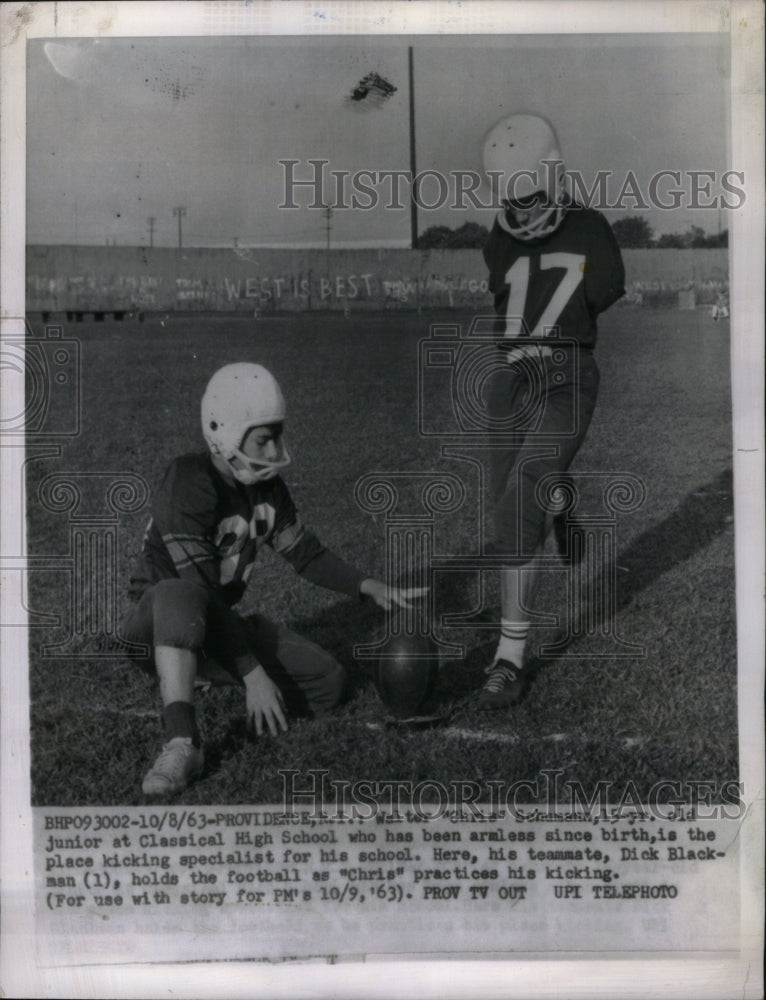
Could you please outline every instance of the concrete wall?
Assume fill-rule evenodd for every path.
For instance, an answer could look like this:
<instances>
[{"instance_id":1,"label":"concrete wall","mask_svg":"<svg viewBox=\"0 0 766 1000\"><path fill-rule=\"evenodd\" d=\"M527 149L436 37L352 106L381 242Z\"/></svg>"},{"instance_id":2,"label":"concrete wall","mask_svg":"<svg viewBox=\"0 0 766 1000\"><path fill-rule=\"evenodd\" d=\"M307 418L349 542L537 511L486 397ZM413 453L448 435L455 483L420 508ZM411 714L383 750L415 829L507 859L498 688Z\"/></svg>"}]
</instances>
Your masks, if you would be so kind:
<instances>
[{"instance_id":1,"label":"concrete wall","mask_svg":"<svg viewBox=\"0 0 766 1000\"><path fill-rule=\"evenodd\" d=\"M324 310L484 308L490 303L486 270L479 250L429 251L393 250L350 250L200 249L58 246L31 246L27 248L27 312L160 311L206 311L255 312ZM699 289L728 281L727 250L668 250L624 251L629 290L635 298L653 290L675 291L692 283Z\"/></svg>"},{"instance_id":2,"label":"concrete wall","mask_svg":"<svg viewBox=\"0 0 766 1000\"><path fill-rule=\"evenodd\" d=\"M678 300L678 293L693 289L695 293L690 300L699 304L712 304L721 290L728 289L728 250L724 248L709 249L648 249L623 251L626 268L626 285L628 294L624 301L651 305L668 304Z\"/></svg>"}]
</instances>

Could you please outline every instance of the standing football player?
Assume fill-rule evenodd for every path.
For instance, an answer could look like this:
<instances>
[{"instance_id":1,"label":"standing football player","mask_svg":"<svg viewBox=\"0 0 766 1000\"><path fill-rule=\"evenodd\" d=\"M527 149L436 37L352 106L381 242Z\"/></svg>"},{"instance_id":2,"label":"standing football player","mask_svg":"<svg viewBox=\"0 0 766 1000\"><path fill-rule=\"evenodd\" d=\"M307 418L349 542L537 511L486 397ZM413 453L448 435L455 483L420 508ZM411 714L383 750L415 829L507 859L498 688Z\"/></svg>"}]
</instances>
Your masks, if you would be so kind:
<instances>
[{"instance_id":1,"label":"standing football player","mask_svg":"<svg viewBox=\"0 0 766 1000\"><path fill-rule=\"evenodd\" d=\"M561 551L564 544L561 520L549 518L535 494L538 484L547 474L560 473L563 479L587 432L596 402L600 375L594 357L598 316L625 294L623 261L609 224L599 212L576 205L566 194L564 164L555 131L544 118L529 114L514 114L499 121L488 133L483 146L484 167L499 197L501 208L483 251L494 301L501 356L489 387L487 409L491 426L513 426L514 419L537 409L539 417L533 430L491 443L489 480L493 513L491 551L505 561L501 570L501 636L477 704L484 709L498 709L515 704L524 696L528 682L522 657L530 625L530 610L540 574L539 560L547 534L554 527Z\"/></svg>"},{"instance_id":2,"label":"standing football player","mask_svg":"<svg viewBox=\"0 0 766 1000\"><path fill-rule=\"evenodd\" d=\"M178 793L203 772L204 758L194 705L194 681L223 671L244 686L248 722L260 736L266 726L273 735L287 728L288 709L321 714L339 705L346 687L346 671L330 654L285 627L257 614L246 619L233 609L243 595L260 546L270 545L306 580L350 596L370 598L387 611L394 605L406 606L424 590L392 588L354 568L326 549L302 522L280 473L291 462L282 436L286 410L281 389L271 373L258 364L242 363L223 366L210 380L201 404L202 429L209 450L182 456L171 463L152 502L152 515L130 587L132 602L121 633L130 641L147 645L152 652L143 665L158 676L167 742L142 783L147 796Z\"/></svg>"},{"instance_id":3,"label":"standing football player","mask_svg":"<svg viewBox=\"0 0 766 1000\"><path fill-rule=\"evenodd\" d=\"M729 319L729 301L727 291L724 289L717 293L716 301L711 310L711 316L714 321L721 319Z\"/></svg>"}]
</instances>

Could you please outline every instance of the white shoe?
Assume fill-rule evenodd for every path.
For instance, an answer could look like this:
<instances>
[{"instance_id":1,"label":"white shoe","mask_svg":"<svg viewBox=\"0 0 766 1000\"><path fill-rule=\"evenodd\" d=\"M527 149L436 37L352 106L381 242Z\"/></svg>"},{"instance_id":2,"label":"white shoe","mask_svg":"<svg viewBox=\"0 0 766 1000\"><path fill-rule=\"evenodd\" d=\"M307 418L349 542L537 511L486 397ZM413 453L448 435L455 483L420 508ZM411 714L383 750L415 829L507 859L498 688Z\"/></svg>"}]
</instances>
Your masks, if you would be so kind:
<instances>
[{"instance_id":1,"label":"white shoe","mask_svg":"<svg viewBox=\"0 0 766 1000\"><path fill-rule=\"evenodd\" d=\"M161 753L143 780L142 790L145 795L169 795L181 791L202 773L204 762L203 750L194 746L190 738L176 737L165 744Z\"/></svg>"}]
</instances>

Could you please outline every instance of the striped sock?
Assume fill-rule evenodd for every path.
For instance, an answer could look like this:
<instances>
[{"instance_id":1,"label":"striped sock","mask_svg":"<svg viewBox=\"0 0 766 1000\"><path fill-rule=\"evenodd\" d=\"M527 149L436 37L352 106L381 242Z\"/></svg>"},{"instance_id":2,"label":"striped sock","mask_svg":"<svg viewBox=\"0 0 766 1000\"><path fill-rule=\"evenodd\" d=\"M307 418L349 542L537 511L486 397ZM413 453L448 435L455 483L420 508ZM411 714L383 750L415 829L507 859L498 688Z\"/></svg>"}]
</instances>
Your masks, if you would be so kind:
<instances>
[{"instance_id":1,"label":"striped sock","mask_svg":"<svg viewBox=\"0 0 766 1000\"><path fill-rule=\"evenodd\" d=\"M522 664L524 650L529 629L529 622L512 622L501 619L501 634L496 653L495 660L501 659L508 660L520 668Z\"/></svg>"}]
</instances>

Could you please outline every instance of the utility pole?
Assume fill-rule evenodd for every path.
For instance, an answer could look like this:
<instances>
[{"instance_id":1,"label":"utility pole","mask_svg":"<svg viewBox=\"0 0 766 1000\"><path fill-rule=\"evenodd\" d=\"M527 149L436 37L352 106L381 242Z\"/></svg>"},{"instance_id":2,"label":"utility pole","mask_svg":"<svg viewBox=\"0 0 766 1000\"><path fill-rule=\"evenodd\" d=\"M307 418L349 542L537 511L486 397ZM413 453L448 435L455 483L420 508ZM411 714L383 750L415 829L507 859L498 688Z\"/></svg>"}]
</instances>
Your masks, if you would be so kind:
<instances>
[{"instance_id":1,"label":"utility pole","mask_svg":"<svg viewBox=\"0 0 766 1000\"><path fill-rule=\"evenodd\" d=\"M418 231L417 208L415 196L416 161L415 124L414 72L413 63L413 47L409 45L408 50L409 94L409 127L410 149L411 197L411 244L413 249L417 249L418 241Z\"/></svg>"},{"instance_id":2,"label":"utility pole","mask_svg":"<svg viewBox=\"0 0 766 1000\"><path fill-rule=\"evenodd\" d=\"M182 249L182 219L186 214L186 208L181 206L173 207L173 213L178 219L178 248Z\"/></svg>"},{"instance_id":3,"label":"utility pole","mask_svg":"<svg viewBox=\"0 0 766 1000\"><path fill-rule=\"evenodd\" d=\"M155 217L149 217L147 221L148 221L149 231L149 245L151 249L154 245L154 229L156 220Z\"/></svg>"}]
</instances>

